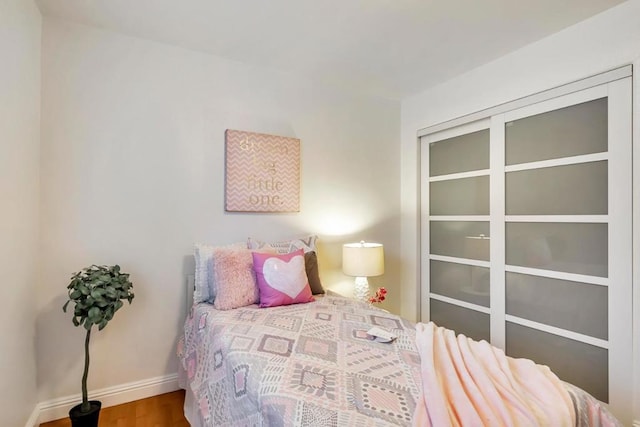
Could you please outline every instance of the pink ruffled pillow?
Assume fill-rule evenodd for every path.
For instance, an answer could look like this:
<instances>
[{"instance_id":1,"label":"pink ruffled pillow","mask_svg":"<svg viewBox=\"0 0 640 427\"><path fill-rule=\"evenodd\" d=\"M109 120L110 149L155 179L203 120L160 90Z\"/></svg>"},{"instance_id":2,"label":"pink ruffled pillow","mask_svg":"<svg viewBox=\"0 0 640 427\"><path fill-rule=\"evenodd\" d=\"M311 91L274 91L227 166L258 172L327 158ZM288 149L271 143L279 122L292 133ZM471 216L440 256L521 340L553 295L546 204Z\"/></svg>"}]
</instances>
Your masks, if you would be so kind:
<instances>
[{"instance_id":1,"label":"pink ruffled pillow","mask_svg":"<svg viewBox=\"0 0 640 427\"><path fill-rule=\"evenodd\" d=\"M251 253L248 249L230 248L229 247L223 248L213 248L213 294L215 295L214 308L221 310L227 310L249 305L259 302L258 291L256 284L255 275L252 267L253 261Z\"/></svg>"},{"instance_id":2,"label":"pink ruffled pillow","mask_svg":"<svg viewBox=\"0 0 640 427\"><path fill-rule=\"evenodd\" d=\"M305 271L304 251L301 249L288 254L253 253L253 268L255 272L259 290L260 307L272 307L276 306L310 302L315 300L312 294Z\"/></svg>"}]
</instances>

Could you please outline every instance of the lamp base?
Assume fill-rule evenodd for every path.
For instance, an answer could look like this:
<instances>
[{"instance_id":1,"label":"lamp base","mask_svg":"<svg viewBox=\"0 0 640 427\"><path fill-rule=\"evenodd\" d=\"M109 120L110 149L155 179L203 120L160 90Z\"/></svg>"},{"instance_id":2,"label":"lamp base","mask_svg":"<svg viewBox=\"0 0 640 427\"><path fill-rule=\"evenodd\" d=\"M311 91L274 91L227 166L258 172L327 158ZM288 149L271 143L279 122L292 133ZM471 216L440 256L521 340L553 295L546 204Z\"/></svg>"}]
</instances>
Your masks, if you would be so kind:
<instances>
[{"instance_id":1,"label":"lamp base","mask_svg":"<svg viewBox=\"0 0 640 427\"><path fill-rule=\"evenodd\" d=\"M356 277L355 282L355 298L359 300L364 302L368 302L370 291L368 282L367 277Z\"/></svg>"}]
</instances>

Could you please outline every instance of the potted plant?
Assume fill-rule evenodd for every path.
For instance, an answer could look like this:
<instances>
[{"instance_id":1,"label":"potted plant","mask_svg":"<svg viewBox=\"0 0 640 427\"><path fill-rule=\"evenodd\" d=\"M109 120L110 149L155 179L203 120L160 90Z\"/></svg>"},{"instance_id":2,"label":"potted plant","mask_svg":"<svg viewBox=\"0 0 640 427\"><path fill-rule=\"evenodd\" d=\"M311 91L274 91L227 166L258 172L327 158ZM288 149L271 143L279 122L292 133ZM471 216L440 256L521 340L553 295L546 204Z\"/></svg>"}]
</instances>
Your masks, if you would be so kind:
<instances>
[{"instance_id":1,"label":"potted plant","mask_svg":"<svg viewBox=\"0 0 640 427\"><path fill-rule=\"evenodd\" d=\"M71 301L75 304L72 321L75 326L83 325L86 331L84 350L85 360L82 381L82 403L73 407L68 413L73 427L97 426L101 405L101 401L88 401L87 382L89 363L89 345L92 327L97 324L99 330L103 329L113 317L116 311L120 309L124 304L122 300L127 300L130 304L134 298L133 287L128 274L121 271L119 265L109 266L102 266L92 265L72 275L71 282L67 287L69 300L63 305L63 311L67 312L67 306Z\"/></svg>"}]
</instances>

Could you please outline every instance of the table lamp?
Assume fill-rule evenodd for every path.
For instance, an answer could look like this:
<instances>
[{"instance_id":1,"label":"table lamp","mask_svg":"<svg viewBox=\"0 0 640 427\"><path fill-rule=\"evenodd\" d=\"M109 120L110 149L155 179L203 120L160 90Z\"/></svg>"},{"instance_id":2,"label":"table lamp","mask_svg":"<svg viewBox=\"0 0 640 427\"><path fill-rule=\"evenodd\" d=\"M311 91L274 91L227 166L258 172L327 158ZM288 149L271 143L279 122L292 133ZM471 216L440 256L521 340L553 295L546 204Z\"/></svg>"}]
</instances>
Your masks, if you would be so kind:
<instances>
[{"instance_id":1,"label":"table lamp","mask_svg":"<svg viewBox=\"0 0 640 427\"><path fill-rule=\"evenodd\" d=\"M384 256L383 245L378 243L367 243L363 241L357 243L349 243L343 245L343 273L349 276L355 276L355 297L362 301L367 301L369 296L369 286L367 277L378 276L384 274Z\"/></svg>"}]
</instances>

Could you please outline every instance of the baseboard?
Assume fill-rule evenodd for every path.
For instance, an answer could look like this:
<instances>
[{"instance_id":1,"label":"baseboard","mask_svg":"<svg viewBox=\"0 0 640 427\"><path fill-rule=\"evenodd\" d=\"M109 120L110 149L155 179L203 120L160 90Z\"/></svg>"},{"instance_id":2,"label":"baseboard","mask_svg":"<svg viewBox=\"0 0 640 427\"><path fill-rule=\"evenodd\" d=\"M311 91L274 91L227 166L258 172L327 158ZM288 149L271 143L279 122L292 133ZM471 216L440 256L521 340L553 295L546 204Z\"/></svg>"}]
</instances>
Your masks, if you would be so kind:
<instances>
[{"instance_id":1,"label":"baseboard","mask_svg":"<svg viewBox=\"0 0 640 427\"><path fill-rule=\"evenodd\" d=\"M178 390L178 373L127 383L102 389L90 391L89 396L91 400L101 400L103 408L117 405ZM78 394L42 402L38 405L34 411L38 413L36 422L41 423L68 417L68 413L71 408L81 402L81 395ZM33 424L27 424L27 427L37 427L37 423Z\"/></svg>"},{"instance_id":2,"label":"baseboard","mask_svg":"<svg viewBox=\"0 0 640 427\"><path fill-rule=\"evenodd\" d=\"M40 409L39 404L36 404L32 412L25 425L25 427L39 427L40 419Z\"/></svg>"}]
</instances>

